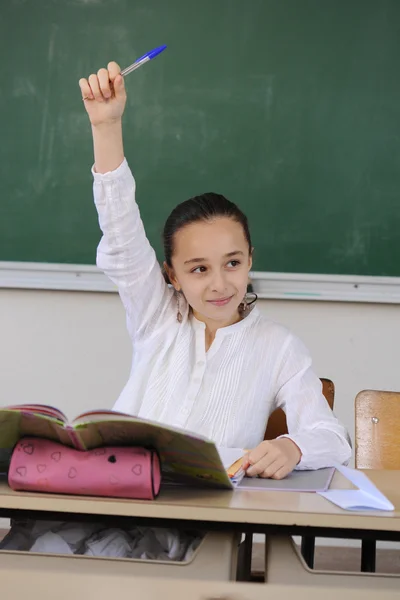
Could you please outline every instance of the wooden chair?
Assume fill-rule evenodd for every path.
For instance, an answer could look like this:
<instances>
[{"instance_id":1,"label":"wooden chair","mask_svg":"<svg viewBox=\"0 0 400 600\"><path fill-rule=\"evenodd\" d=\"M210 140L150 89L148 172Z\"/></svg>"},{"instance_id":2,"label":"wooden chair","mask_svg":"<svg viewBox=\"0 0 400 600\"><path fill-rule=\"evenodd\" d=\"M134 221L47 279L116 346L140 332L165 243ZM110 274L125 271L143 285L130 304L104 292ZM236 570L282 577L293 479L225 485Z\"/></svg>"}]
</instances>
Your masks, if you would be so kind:
<instances>
[{"instance_id":1,"label":"wooden chair","mask_svg":"<svg viewBox=\"0 0 400 600\"><path fill-rule=\"evenodd\" d=\"M400 469L400 392L364 390L357 395L355 401L355 458L356 468L363 469ZM376 540L367 540L362 542L361 561L361 571L374 572L376 559Z\"/></svg>"},{"instance_id":2,"label":"wooden chair","mask_svg":"<svg viewBox=\"0 0 400 600\"><path fill-rule=\"evenodd\" d=\"M270 416L268 421L264 439L269 440L275 439L280 436L288 433L286 418L284 411L278 407ZM242 564L240 570L241 574L240 579L245 580L249 578L251 571L252 547L252 534L246 534L243 545L240 559ZM301 542L301 548L302 554L309 567L313 569L315 548L315 538L310 536L303 536ZM322 388L323 393L331 409L333 409L335 392L334 383L330 380L325 378L321 378Z\"/></svg>"}]
</instances>

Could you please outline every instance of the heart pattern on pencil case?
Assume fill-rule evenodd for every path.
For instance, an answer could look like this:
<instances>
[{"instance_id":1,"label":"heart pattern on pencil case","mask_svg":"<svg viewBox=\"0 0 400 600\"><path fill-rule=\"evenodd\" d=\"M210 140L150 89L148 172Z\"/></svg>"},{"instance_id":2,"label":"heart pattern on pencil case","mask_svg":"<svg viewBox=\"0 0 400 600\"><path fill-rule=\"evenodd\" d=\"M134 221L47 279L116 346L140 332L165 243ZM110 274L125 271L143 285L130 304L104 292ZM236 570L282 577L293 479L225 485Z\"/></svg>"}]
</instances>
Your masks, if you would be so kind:
<instances>
[{"instance_id":1,"label":"heart pattern on pencil case","mask_svg":"<svg viewBox=\"0 0 400 600\"><path fill-rule=\"evenodd\" d=\"M37 470L39 473L43 473L46 469L47 468L45 464L38 464L37 466Z\"/></svg>"},{"instance_id":2,"label":"heart pattern on pencil case","mask_svg":"<svg viewBox=\"0 0 400 600\"><path fill-rule=\"evenodd\" d=\"M133 473L137 476L141 475L142 471L142 466L138 464L137 464L131 469Z\"/></svg>"},{"instance_id":3,"label":"heart pattern on pencil case","mask_svg":"<svg viewBox=\"0 0 400 600\"><path fill-rule=\"evenodd\" d=\"M22 447L24 452L29 455L32 455L34 451L34 447L33 445L28 443L29 444L22 444Z\"/></svg>"},{"instance_id":4,"label":"heart pattern on pencil case","mask_svg":"<svg viewBox=\"0 0 400 600\"><path fill-rule=\"evenodd\" d=\"M59 462L61 458L61 452L57 451L58 452L53 452L51 455L51 459L55 461L55 462Z\"/></svg>"},{"instance_id":5,"label":"heart pattern on pencil case","mask_svg":"<svg viewBox=\"0 0 400 600\"><path fill-rule=\"evenodd\" d=\"M21 466L16 469L16 473L22 477L26 476L27 470L26 466Z\"/></svg>"},{"instance_id":6,"label":"heart pattern on pencil case","mask_svg":"<svg viewBox=\"0 0 400 600\"><path fill-rule=\"evenodd\" d=\"M77 470L73 467L71 467L68 473L68 477L71 479L75 478L77 475Z\"/></svg>"}]
</instances>

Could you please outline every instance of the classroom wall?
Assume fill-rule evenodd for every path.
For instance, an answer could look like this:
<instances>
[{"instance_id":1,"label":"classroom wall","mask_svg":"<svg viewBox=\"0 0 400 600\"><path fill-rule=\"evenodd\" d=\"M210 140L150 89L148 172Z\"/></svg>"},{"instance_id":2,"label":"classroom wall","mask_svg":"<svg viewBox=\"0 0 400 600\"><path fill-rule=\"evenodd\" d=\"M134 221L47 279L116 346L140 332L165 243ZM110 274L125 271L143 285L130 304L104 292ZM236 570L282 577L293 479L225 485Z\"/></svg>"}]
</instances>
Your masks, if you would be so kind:
<instances>
[{"instance_id":1,"label":"classroom wall","mask_svg":"<svg viewBox=\"0 0 400 600\"><path fill-rule=\"evenodd\" d=\"M0 405L25 401L54 403L72 418L81 411L99 407L111 407L128 377L130 366L130 342L125 329L125 316L117 293L62 292L0 289L0 362L1 384ZM259 308L271 318L286 325L301 337L312 353L316 372L321 376L332 378L336 385L335 411L353 435L354 430L353 407L354 398L358 391L365 388L400 390L399 348L400 332L400 305L297 301L259 300Z\"/></svg>"}]
</instances>

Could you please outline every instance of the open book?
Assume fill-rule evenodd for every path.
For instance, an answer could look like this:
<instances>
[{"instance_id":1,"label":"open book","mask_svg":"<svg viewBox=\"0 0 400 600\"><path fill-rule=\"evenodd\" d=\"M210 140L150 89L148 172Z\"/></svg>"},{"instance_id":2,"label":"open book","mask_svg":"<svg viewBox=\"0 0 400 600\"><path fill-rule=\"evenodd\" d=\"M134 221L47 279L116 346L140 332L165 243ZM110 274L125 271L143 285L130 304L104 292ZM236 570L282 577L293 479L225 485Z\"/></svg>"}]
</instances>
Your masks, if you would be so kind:
<instances>
[{"instance_id":1,"label":"open book","mask_svg":"<svg viewBox=\"0 0 400 600\"><path fill-rule=\"evenodd\" d=\"M80 450L87 450L102 446L142 446L154 448L160 456L164 481L230 489L235 487L245 475L240 468L244 450L219 448L209 439L187 431L138 418L125 414L107 410L92 411L81 414L71 422L57 409L47 405L28 404L0 408L0 455L9 459L13 448L19 439L27 435L50 439ZM236 467L230 468L234 462Z\"/></svg>"}]
</instances>

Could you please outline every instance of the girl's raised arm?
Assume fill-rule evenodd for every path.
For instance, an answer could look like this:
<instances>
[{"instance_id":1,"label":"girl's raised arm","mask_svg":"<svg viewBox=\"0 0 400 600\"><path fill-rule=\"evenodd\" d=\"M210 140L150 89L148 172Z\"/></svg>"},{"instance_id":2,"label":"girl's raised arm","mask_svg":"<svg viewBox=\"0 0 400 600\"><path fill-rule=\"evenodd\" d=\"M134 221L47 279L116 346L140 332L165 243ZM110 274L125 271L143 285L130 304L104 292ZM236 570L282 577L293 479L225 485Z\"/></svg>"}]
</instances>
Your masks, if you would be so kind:
<instances>
[{"instance_id":1,"label":"girl's raised arm","mask_svg":"<svg viewBox=\"0 0 400 600\"><path fill-rule=\"evenodd\" d=\"M126 102L126 93L119 66L113 62L108 64L108 69L101 69L87 79L82 78L79 82L85 107L91 123L93 138L95 163L93 169L95 202L98 212L100 225L103 235L97 250L97 264L116 285L126 310L128 328L132 338L137 340L153 333L155 329L171 323L176 317L173 300L173 293L166 284L154 252L147 239L135 199L135 182L124 156L122 129L122 117Z\"/></svg>"}]
</instances>

